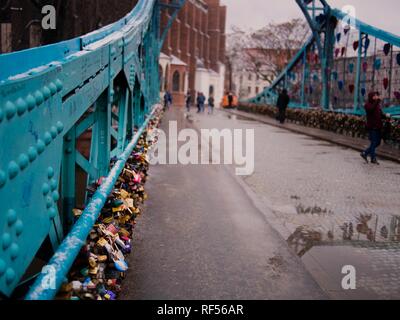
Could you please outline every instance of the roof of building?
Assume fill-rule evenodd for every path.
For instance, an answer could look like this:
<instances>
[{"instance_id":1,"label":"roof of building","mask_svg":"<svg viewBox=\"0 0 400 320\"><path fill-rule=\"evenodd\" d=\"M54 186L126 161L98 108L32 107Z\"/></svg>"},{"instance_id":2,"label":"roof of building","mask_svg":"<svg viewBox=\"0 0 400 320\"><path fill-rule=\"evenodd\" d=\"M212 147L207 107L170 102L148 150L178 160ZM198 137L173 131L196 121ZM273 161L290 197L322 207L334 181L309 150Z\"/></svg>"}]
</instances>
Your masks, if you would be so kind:
<instances>
[{"instance_id":1,"label":"roof of building","mask_svg":"<svg viewBox=\"0 0 400 320\"><path fill-rule=\"evenodd\" d=\"M186 66L188 65L177 57L173 55L171 55L172 61L171 59L171 64L174 65Z\"/></svg>"},{"instance_id":2,"label":"roof of building","mask_svg":"<svg viewBox=\"0 0 400 320\"><path fill-rule=\"evenodd\" d=\"M162 52L160 54L160 59L171 59L169 56Z\"/></svg>"}]
</instances>

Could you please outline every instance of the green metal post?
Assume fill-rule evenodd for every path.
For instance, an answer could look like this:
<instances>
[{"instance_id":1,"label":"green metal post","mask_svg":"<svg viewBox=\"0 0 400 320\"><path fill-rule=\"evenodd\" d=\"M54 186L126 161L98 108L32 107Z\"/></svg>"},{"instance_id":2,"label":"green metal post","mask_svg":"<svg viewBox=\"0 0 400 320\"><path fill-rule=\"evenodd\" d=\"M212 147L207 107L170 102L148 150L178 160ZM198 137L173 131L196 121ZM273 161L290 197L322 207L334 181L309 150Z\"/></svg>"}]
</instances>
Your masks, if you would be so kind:
<instances>
[{"instance_id":1,"label":"green metal post","mask_svg":"<svg viewBox=\"0 0 400 320\"><path fill-rule=\"evenodd\" d=\"M355 83L354 102L354 113L358 110L360 102L360 90L361 70L362 52L363 42L362 33L360 30L359 35L359 44L357 60L357 67Z\"/></svg>"},{"instance_id":2,"label":"green metal post","mask_svg":"<svg viewBox=\"0 0 400 320\"><path fill-rule=\"evenodd\" d=\"M63 228L65 233L68 232L73 223L73 218L72 209L76 206L75 199L76 195L75 191L76 181L76 161L75 163L76 155L76 128L74 125L64 137L63 153L62 168L62 185L63 213Z\"/></svg>"},{"instance_id":3,"label":"green metal post","mask_svg":"<svg viewBox=\"0 0 400 320\"><path fill-rule=\"evenodd\" d=\"M128 111L129 105L128 107L129 97L129 88L128 90L127 88L122 90L119 95L118 104L118 115L119 113L118 120L118 154L122 153L125 148L126 140L128 116Z\"/></svg>"},{"instance_id":4,"label":"green metal post","mask_svg":"<svg viewBox=\"0 0 400 320\"><path fill-rule=\"evenodd\" d=\"M102 176L106 176L109 170L111 142L110 128L111 126L111 105L109 97L110 93L109 94L110 89L108 89L100 96L98 100L95 104L95 116L96 120L92 136L92 144L91 161L97 169L98 175L97 177L90 177L91 182Z\"/></svg>"}]
</instances>

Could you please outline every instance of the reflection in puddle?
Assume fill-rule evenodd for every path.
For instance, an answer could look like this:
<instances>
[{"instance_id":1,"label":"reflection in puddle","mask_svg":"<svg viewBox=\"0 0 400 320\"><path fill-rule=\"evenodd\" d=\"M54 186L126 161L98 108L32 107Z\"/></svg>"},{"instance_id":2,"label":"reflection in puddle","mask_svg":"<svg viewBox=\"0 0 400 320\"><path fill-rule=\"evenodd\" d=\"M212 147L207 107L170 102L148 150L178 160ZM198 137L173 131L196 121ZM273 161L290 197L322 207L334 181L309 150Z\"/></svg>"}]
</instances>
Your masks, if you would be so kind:
<instances>
[{"instance_id":1,"label":"reflection in puddle","mask_svg":"<svg viewBox=\"0 0 400 320\"><path fill-rule=\"evenodd\" d=\"M361 298L379 298L396 299L400 298L400 216L383 216L368 214L361 214L343 223L334 224L328 231L312 226L302 225L297 227L287 240L289 245L302 260L319 284L342 297ZM340 288L341 270L344 265L351 265L356 267L360 281L356 290L351 293L345 292Z\"/></svg>"},{"instance_id":2,"label":"reflection in puddle","mask_svg":"<svg viewBox=\"0 0 400 320\"><path fill-rule=\"evenodd\" d=\"M238 115L230 114L228 114L226 115L228 119L236 121L242 121L255 122L256 120L249 118Z\"/></svg>"},{"instance_id":3,"label":"reflection in puddle","mask_svg":"<svg viewBox=\"0 0 400 320\"><path fill-rule=\"evenodd\" d=\"M378 216L360 214L354 221L350 221L334 227L325 234L325 233L305 225L297 227L295 231L290 235L287 241L290 246L294 249L299 256L303 256L304 249L310 250L313 246L333 245L327 242L339 241L342 245L344 241L356 241L359 243L365 242L366 244L371 243L375 244L380 243L395 243L400 245L400 216L392 216L389 222ZM313 214L309 207L304 214ZM324 209L318 208L318 212L328 212Z\"/></svg>"},{"instance_id":4,"label":"reflection in puddle","mask_svg":"<svg viewBox=\"0 0 400 320\"><path fill-rule=\"evenodd\" d=\"M321 215L333 215L334 213L334 212L325 208L324 209L318 206L310 207L305 208L303 205L300 204L296 206L296 210L298 214L302 214Z\"/></svg>"}]
</instances>

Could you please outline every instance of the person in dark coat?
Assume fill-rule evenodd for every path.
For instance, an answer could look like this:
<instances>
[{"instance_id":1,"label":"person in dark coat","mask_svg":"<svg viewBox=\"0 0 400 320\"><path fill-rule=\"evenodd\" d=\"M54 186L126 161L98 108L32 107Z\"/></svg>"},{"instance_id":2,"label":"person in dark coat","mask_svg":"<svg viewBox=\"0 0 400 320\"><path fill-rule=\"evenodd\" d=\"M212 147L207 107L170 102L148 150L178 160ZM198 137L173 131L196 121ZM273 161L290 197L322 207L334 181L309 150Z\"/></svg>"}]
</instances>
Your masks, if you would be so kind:
<instances>
[{"instance_id":1,"label":"person in dark coat","mask_svg":"<svg viewBox=\"0 0 400 320\"><path fill-rule=\"evenodd\" d=\"M204 112L204 107L206 100L206 98L202 92L200 92L197 97L197 103L198 109L198 113L200 113Z\"/></svg>"},{"instance_id":2,"label":"person in dark coat","mask_svg":"<svg viewBox=\"0 0 400 320\"><path fill-rule=\"evenodd\" d=\"M228 106L229 108L233 108L233 96L232 92L229 92L228 95Z\"/></svg>"},{"instance_id":3,"label":"person in dark coat","mask_svg":"<svg viewBox=\"0 0 400 320\"><path fill-rule=\"evenodd\" d=\"M283 89L278 98L277 104L278 110L278 115L277 119L282 125L285 121L286 117L286 111L289 104L290 100L288 93L286 89Z\"/></svg>"},{"instance_id":4,"label":"person in dark coat","mask_svg":"<svg viewBox=\"0 0 400 320\"><path fill-rule=\"evenodd\" d=\"M201 93L199 92L198 91L196 100L197 108L197 113L200 113L201 111Z\"/></svg>"},{"instance_id":5,"label":"person in dark coat","mask_svg":"<svg viewBox=\"0 0 400 320\"><path fill-rule=\"evenodd\" d=\"M172 104L172 100L173 100L172 96L169 91L166 91L164 95L164 111L167 110L169 110L169 108Z\"/></svg>"},{"instance_id":6,"label":"person in dark coat","mask_svg":"<svg viewBox=\"0 0 400 320\"><path fill-rule=\"evenodd\" d=\"M371 157L371 163L375 164L379 164L377 160L376 154L376 150L381 144L382 138L383 120L388 117L382 112L380 94L377 92L371 92L368 96L368 101L365 105L366 115L367 119L366 126L369 135L370 145L365 151L361 153L361 157L368 163L368 157Z\"/></svg>"},{"instance_id":7,"label":"person in dark coat","mask_svg":"<svg viewBox=\"0 0 400 320\"><path fill-rule=\"evenodd\" d=\"M191 92L189 91L188 90L186 97L186 106L187 112L190 112L190 108L192 100Z\"/></svg>"},{"instance_id":8,"label":"person in dark coat","mask_svg":"<svg viewBox=\"0 0 400 320\"><path fill-rule=\"evenodd\" d=\"M214 97L212 96L211 95L208 99L208 114L213 114L214 107L215 101Z\"/></svg>"}]
</instances>

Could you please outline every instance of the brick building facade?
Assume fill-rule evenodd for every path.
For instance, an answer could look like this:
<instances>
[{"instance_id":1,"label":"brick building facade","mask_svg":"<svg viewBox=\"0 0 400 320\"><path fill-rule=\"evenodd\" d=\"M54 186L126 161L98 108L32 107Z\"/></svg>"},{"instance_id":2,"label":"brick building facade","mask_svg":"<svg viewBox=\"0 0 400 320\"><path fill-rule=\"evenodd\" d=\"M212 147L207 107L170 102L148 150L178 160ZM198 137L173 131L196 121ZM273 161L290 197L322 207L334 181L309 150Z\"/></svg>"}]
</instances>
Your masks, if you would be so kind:
<instances>
[{"instance_id":1,"label":"brick building facade","mask_svg":"<svg viewBox=\"0 0 400 320\"><path fill-rule=\"evenodd\" d=\"M0 53L23 50L32 47L49 44L69 39L85 34L116 21L132 10L138 0L34 0L30 1L24 0L9 0L0 2ZM43 17L41 10L44 5L52 5L56 8L57 18L56 30L43 30L41 27L41 21Z\"/></svg>"},{"instance_id":2,"label":"brick building facade","mask_svg":"<svg viewBox=\"0 0 400 320\"><path fill-rule=\"evenodd\" d=\"M197 92L202 92L207 96L214 95L217 105L222 99L225 75L225 51L226 39L225 32L227 8L220 4L220 0L188 0L180 11L169 32L165 41L160 59L161 85L161 91L170 91L174 99L174 103L178 105L184 105L185 94L189 89L194 97ZM161 28L166 26L169 16L169 12L164 10L161 17Z\"/></svg>"}]
</instances>

